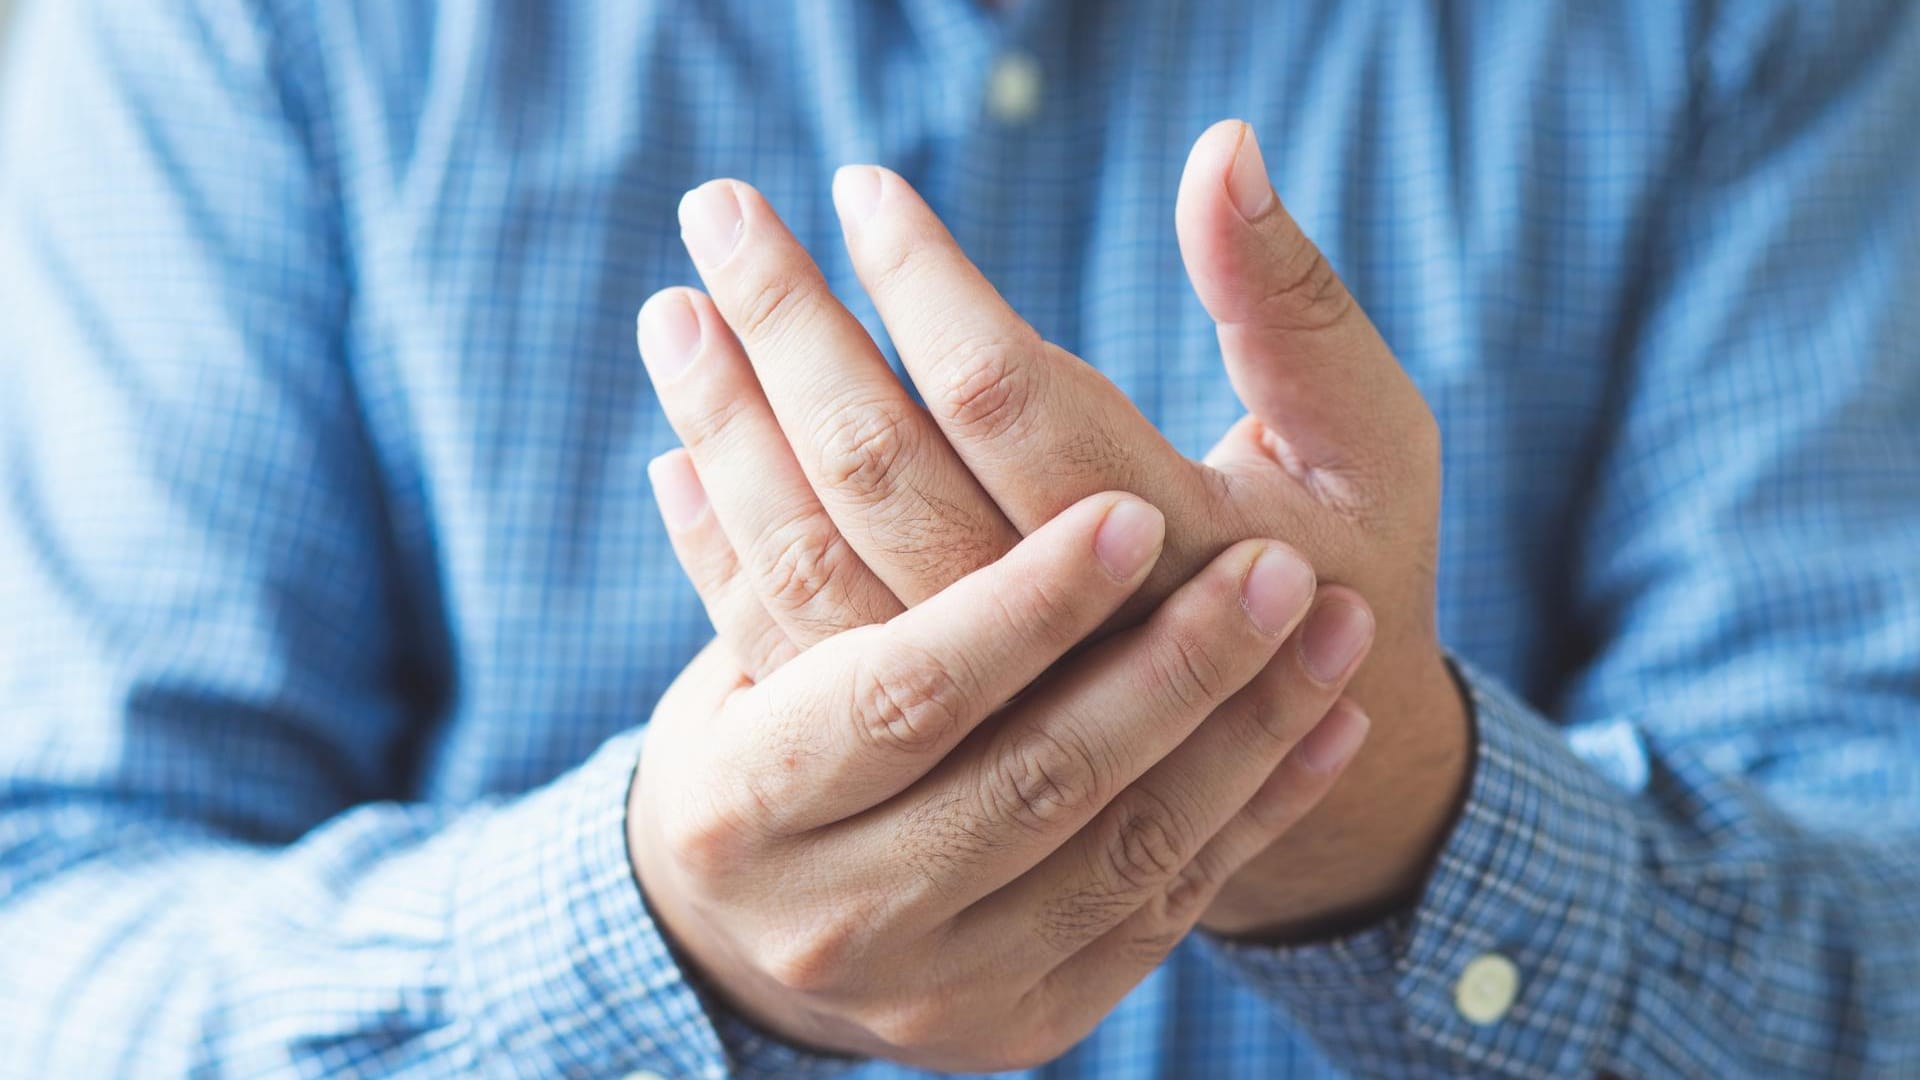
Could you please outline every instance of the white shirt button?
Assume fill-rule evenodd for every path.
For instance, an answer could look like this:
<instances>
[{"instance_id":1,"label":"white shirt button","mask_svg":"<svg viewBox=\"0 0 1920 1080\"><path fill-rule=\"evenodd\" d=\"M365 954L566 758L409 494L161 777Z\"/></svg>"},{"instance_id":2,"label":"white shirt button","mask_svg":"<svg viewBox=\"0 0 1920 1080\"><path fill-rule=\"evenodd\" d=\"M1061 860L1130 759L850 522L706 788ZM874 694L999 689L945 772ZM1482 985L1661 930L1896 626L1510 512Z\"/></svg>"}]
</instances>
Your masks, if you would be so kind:
<instances>
[{"instance_id":1,"label":"white shirt button","mask_svg":"<svg viewBox=\"0 0 1920 1080\"><path fill-rule=\"evenodd\" d=\"M659 1074L648 1070L641 1070L626 1074L623 1080L667 1080Z\"/></svg>"},{"instance_id":2,"label":"white shirt button","mask_svg":"<svg viewBox=\"0 0 1920 1080\"><path fill-rule=\"evenodd\" d=\"M1020 52L1011 52L1001 56L996 62L989 76L986 101L987 109L996 120L1011 124L1025 122L1037 114L1041 106L1043 82L1040 66L1031 55Z\"/></svg>"},{"instance_id":3,"label":"white shirt button","mask_svg":"<svg viewBox=\"0 0 1920 1080\"><path fill-rule=\"evenodd\" d=\"M1462 1017L1475 1025L1488 1025L1500 1020L1507 1012L1516 998L1519 990L1519 973L1515 964L1507 957L1497 953L1485 953L1475 958L1466 965L1455 985L1454 996L1456 1008Z\"/></svg>"}]
</instances>

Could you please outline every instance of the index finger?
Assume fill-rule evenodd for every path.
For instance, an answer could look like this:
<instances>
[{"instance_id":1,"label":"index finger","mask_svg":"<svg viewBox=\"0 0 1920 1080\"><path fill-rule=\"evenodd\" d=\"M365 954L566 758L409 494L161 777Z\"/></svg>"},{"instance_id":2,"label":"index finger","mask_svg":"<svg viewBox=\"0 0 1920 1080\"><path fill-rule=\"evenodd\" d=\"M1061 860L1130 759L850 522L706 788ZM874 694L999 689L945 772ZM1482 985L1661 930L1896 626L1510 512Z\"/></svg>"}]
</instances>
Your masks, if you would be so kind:
<instances>
[{"instance_id":1,"label":"index finger","mask_svg":"<svg viewBox=\"0 0 1920 1080\"><path fill-rule=\"evenodd\" d=\"M912 378L954 447L1015 526L1026 532L1093 491L1119 488L1139 493L1178 521L1203 508L1199 498L1205 472L1178 452L1109 379L1078 358L1048 342L1010 307L906 181L879 166L847 166L835 177L836 196L852 264L879 312ZM1164 572L1166 587L1212 552L1198 552L1190 559L1173 559ZM1178 556L1178 535L1167 541Z\"/></svg>"}]
</instances>

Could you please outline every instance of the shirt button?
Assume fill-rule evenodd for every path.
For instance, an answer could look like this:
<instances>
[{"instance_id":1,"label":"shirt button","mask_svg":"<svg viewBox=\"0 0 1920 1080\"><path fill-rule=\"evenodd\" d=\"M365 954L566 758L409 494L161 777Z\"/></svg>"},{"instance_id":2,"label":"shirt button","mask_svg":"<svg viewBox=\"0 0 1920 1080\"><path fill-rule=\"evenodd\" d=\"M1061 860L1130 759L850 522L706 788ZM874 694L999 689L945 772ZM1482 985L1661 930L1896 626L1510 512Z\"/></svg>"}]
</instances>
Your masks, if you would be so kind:
<instances>
[{"instance_id":1,"label":"shirt button","mask_svg":"<svg viewBox=\"0 0 1920 1080\"><path fill-rule=\"evenodd\" d=\"M1039 64L1030 54L1012 52L1003 55L997 60L990 75L987 88L987 108L994 118L1004 123L1019 123L1029 120L1039 111L1042 95L1042 76Z\"/></svg>"},{"instance_id":2,"label":"shirt button","mask_svg":"<svg viewBox=\"0 0 1920 1080\"><path fill-rule=\"evenodd\" d=\"M660 1074L646 1070L641 1070L626 1074L623 1080L666 1080Z\"/></svg>"},{"instance_id":3,"label":"shirt button","mask_svg":"<svg viewBox=\"0 0 1920 1080\"><path fill-rule=\"evenodd\" d=\"M1513 1004L1519 990L1519 973L1515 964L1506 956L1496 953L1485 953L1470 961L1463 970L1455 986L1455 1004L1460 1015L1475 1025L1488 1025L1500 1020Z\"/></svg>"}]
</instances>

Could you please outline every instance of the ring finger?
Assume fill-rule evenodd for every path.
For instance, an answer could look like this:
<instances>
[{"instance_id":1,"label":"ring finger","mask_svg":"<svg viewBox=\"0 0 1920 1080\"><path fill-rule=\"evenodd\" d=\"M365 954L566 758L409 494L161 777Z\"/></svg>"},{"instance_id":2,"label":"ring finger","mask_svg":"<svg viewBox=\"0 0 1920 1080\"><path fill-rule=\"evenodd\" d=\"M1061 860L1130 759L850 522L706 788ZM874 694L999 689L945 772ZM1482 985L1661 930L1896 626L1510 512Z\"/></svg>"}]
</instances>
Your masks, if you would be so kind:
<instances>
[{"instance_id":1,"label":"ring finger","mask_svg":"<svg viewBox=\"0 0 1920 1080\"><path fill-rule=\"evenodd\" d=\"M641 309L638 324L639 347L667 417L689 452L715 516L768 613L800 649L854 626L883 621L903 609L895 597L850 548L815 495L769 407L741 347L709 299L693 289L672 288L653 295Z\"/></svg>"}]
</instances>

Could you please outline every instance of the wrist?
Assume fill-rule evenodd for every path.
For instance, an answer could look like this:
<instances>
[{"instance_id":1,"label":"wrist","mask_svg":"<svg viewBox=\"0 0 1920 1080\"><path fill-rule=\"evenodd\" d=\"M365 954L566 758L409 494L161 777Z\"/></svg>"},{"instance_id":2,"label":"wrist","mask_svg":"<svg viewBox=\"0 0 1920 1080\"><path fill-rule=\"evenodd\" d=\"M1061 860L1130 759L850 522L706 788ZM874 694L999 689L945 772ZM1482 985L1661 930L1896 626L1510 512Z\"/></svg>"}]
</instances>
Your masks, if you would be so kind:
<instances>
[{"instance_id":1,"label":"wrist","mask_svg":"<svg viewBox=\"0 0 1920 1080\"><path fill-rule=\"evenodd\" d=\"M1360 699L1377 719L1372 738L1327 800L1283 843L1259 858L1223 896L1204 922L1210 931L1227 937L1274 943L1296 943L1344 936L1416 905L1453 828L1472 775L1473 739L1470 699L1437 647L1418 678L1400 683L1387 706L1373 704L1382 694Z\"/></svg>"}]
</instances>

